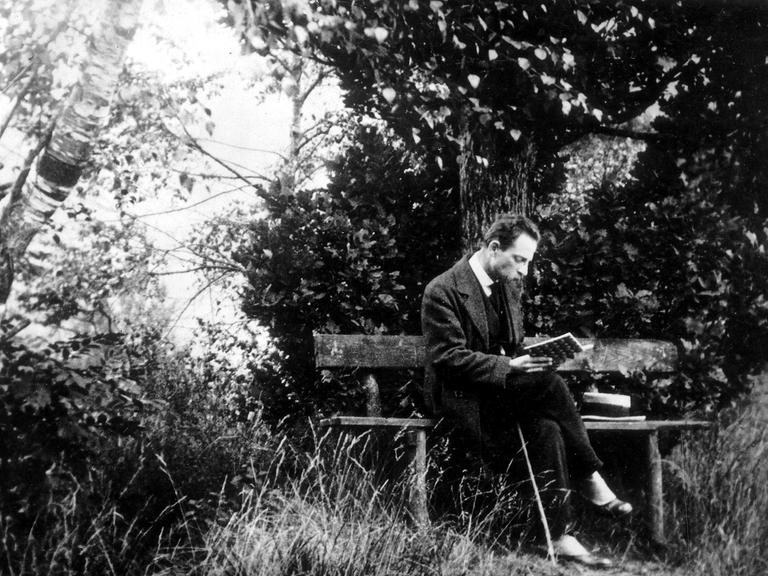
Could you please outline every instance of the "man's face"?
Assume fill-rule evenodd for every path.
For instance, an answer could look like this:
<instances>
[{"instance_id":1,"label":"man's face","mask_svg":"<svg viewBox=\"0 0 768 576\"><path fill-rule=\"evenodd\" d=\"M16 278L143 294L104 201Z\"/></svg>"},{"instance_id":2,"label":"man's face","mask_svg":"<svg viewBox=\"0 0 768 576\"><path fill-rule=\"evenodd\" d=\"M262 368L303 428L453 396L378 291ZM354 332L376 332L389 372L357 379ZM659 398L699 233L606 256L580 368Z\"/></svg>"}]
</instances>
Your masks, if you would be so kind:
<instances>
[{"instance_id":1,"label":"man's face","mask_svg":"<svg viewBox=\"0 0 768 576\"><path fill-rule=\"evenodd\" d=\"M523 232L508 249L502 250L498 241L494 240L488 246L490 253L490 276L496 280L501 279L507 279L520 283L527 274L529 265L537 248L536 240Z\"/></svg>"}]
</instances>

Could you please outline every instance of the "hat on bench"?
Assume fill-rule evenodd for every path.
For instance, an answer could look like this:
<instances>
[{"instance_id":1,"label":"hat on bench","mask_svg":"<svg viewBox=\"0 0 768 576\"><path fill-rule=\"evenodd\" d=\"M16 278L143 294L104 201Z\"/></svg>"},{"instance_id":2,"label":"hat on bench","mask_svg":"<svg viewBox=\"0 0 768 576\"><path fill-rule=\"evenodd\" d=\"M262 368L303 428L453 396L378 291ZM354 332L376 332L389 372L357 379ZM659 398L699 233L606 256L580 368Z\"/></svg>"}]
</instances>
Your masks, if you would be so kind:
<instances>
[{"instance_id":1,"label":"hat on bench","mask_svg":"<svg viewBox=\"0 0 768 576\"><path fill-rule=\"evenodd\" d=\"M585 392L582 399L581 414L586 417L590 416L606 418L623 418L628 417L630 412L631 398L627 395L593 392Z\"/></svg>"}]
</instances>

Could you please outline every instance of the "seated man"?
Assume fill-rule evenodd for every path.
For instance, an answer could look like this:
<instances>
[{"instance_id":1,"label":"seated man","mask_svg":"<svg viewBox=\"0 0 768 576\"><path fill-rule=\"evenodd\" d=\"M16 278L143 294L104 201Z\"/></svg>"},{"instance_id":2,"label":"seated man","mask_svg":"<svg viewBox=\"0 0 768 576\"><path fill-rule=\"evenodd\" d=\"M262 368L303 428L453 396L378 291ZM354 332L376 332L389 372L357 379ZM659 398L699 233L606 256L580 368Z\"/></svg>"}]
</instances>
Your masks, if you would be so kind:
<instances>
[{"instance_id":1,"label":"seated man","mask_svg":"<svg viewBox=\"0 0 768 576\"><path fill-rule=\"evenodd\" d=\"M555 373L552 358L522 355L523 332L520 299L523 281L541 237L536 225L524 216L502 215L488 229L480 249L431 281L425 289L422 305L422 328L426 343L425 399L435 415L447 417L476 440L486 463L502 473L521 448L516 424L521 427L545 508L556 552L560 556L596 566L609 566L610 560L592 555L567 531L571 512L569 501L571 480L585 498L604 512L620 517L631 514L631 505L618 499L600 476L601 462L593 450L566 383Z\"/></svg>"}]
</instances>

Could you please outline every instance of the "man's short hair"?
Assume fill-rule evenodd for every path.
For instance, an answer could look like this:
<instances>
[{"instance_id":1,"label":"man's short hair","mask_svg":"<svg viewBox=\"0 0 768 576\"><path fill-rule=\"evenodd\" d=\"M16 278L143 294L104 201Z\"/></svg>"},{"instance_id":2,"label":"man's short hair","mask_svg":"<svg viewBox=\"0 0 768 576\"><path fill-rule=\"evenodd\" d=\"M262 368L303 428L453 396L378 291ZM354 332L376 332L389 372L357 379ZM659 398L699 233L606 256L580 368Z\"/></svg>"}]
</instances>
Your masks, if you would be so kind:
<instances>
[{"instance_id":1,"label":"man's short hair","mask_svg":"<svg viewBox=\"0 0 768 576\"><path fill-rule=\"evenodd\" d=\"M483 239L486 246L493 240L498 240L502 250L508 249L517 239L520 235L524 233L532 237L538 243L541 237L538 227L528 218L524 216L516 214L503 214L498 216L491 226L487 230Z\"/></svg>"}]
</instances>

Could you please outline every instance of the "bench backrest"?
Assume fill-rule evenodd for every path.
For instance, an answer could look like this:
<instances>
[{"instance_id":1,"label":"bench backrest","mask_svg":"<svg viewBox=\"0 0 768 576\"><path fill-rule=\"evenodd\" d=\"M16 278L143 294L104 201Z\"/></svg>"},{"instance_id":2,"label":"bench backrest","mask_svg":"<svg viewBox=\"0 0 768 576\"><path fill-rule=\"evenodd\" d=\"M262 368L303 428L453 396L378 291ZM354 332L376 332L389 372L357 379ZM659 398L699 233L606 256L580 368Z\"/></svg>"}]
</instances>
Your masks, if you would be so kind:
<instances>
[{"instance_id":1,"label":"bench backrest","mask_svg":"<svg viewBox=\"0 0 768 576\"><path fill-rule=\"evenodd\" d=\"M314 334L316 367L321 368L338 368L405 369L422 368L424 360L424 341L422 336L362 335ZM643 370L653 373L669 373L677 370L677 348L670 342L659 340L635 339L578 339L584 344L593 344L593 349L564 362L558 368L559 372L629 372ZM526 346L546 338L525 338Z\"/></svg>"}]
</instances>

